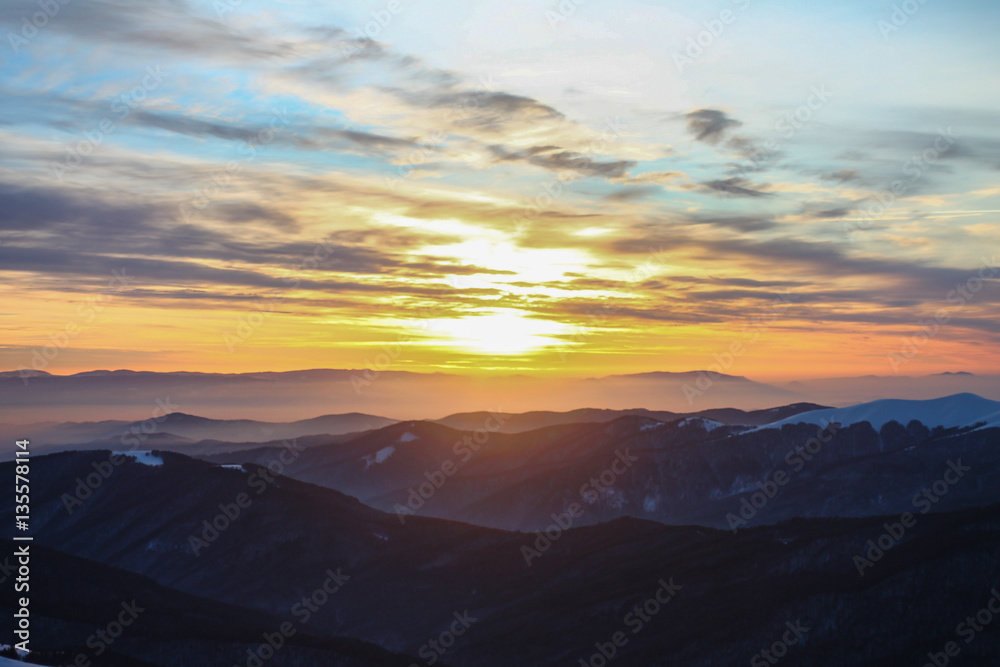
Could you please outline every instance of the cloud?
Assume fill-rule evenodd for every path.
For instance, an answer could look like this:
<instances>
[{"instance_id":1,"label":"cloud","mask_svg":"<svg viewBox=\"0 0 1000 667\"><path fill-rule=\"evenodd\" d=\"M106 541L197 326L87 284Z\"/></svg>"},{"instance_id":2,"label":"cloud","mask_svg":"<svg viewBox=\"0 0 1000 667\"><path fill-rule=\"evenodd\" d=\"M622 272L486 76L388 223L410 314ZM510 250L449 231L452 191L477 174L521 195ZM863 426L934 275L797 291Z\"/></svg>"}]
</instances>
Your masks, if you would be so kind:
<instances>
[{"instance_id":1,"label":"cloud","mask_svg":"<svg viewBox=\"0 0 1000 667\"><path fill-rule=\"evenodd\" d=\"M192 57L210 55L230 60L242 58L266 59L287 57L295 53L292 44L243 33L214 18L197 15L184 0L149 0L145 2L126 2L107 0L87 0L87 2L59 2L59 14L45 26L45 30L57 31L94 44L127 46L142 50L155 49L167 51L174 55ZM40 9L35 0L6 0L0 7L0 22L19 27L22 17L31 16Z\"/></svg>"},{"instance_id":2,"label":"cloud","mask_svg":"<svg viewBox=\"0 0 1000 667\"><path fill-rule=\"evenodd\" d=\"M821 177L824 180L834 181L841 184L851 182L856 182L861 180L858 171L853 169L840 169L835 171L822 174Z\"/></svg>"},{"instance_id":3,"label":"cloud","mask_svg":"<svg viewBox=\"0 0 1000 667\"><path fill-rule=\"evenodd\" d=\"M430 242L442 243L455 241L438 234L418 234L380 229L334 231L322 238L290 240L284 235L245 235L234 229L219 230L196 224L177 224L170 221L177 209L164 205L115 203L64 188L26 188L0 182L0 230L9 232L4 247L3 267L10 271L77 274L85 278L104 275L123 264L154 282L207 283L277 288L282 282L274 275L303 269L311 276L317 273L341 273L385 277L404 276L427 279L448 275L509 275L510 271L487 268L419 252L419 247ZM263 222L291 231L297 224L294 218L272 212L257 202L220 204L215 208L216 218L226 222ZM351 285L347 282L315 282L316 289L329 289ZM231 268L218 269L219 263Z\"/></svg>"},{"instance_id":4,"label":"cloud","mask_svg":"<svg viewBox=\"0 0 1000 667\"><path fill-rule=\"evenodd\" d=\"M329 140L334 140L341 144L347 143L368 149L391 149L400 150L411 149L421 146L417 141L355 130L334 129L298 122L293 125L291 119L280 112L275 112L275 121L267 125L254 126L203 120L175 114L167 114L140 110L130 116L129 122L140 124L190 136L211 136L229 141L243 141L254 144L277 142L294 146L301 149L321 149L329 146Z\"/></svg>"},{"instance_id":5,"label":"cloud","mask_svg":"<svg viewBox=\"0 0 1000 667\"><path fill-rule=\"evenodd\" d=\"M695 136L696 140L711 144L717 143L730 128L741 126L741 122L729 117L725 112L715 109L702 108L686 114L688 125L688 131Z\"/></svg>"},{"instance_id":6,"label":"cloud","mask_svg":"<svg viewBox=\"0 0 1000 667\"><path fill-rule=\"evenodd\" d=\"M661 171L654 171L630 175L626 175L614 180L617 182L630 185L659 184L663 184L670 183L688 176L682 171L663 170Z\"/></svg>"},{"instance_id":7,"label":"cloud","mask_svg":"<svg viewBox=\"0 0 1000 667\"><path fill-rule=\"evenodd\" d=\"M546 121L562 121L566 119L562 113L529 97L494 91L474 90L437 90L433 88L422 93L400 93L401 97L412 104L429 108L442 108L454 110L454 124L459 127L471 128L490 133L501 133L510 125Z\"/></svg>"},{"instance_id":8,"label":"cloud","mask_svg":"<svg viewBox=\"0 0 1000 667\"><path fill-rule=\"evenodd\" d=\"M488 148L502 162L524 161L551 171L571 171L584 176L600 177L610 179L623 178L629 169L635 166L637 162L628 160L600 161L573 151L562 150L555 146L539 146L521 150L509 150L502 146L494 145Z\"/></svg>"},{"instance_id":9,"label":"cloud","mask_svg":"<svg viewBox=\"0 0 1000 667\"><path fill-rule=\"evenodd\" d=\"M629 330L628 318L696 324L737 322L787 288L798 300L782 313L804 332L824 329L817 322L910 325L942 303L948 291L972 275L963 262L994 239L990 217L956 217L934 229L922 216L955 208L996 209L995 194L956 205L964 195L991 187L1000 152L987 104L975 120L950 109L893 115L894 133L872 128L884 115L845 109L835 128L825 110L778 150L762 141L793 82L779 96L758 87L749 98L741 79L717 80L718 68L704 68L705 86L657 89L655 76L621 76L623 60L609 62L609 71L550 72L538 62L514 58L502 68L506 90L463 72L470 62L442 50L402 53L389 43L358 37L330 21L370 21L352 9L306 14L244 3L222 18L208 5L175 0L67 2L31 46L31 64L16 59L0 93L11 103L0 109L0 252L15 298L55 304L62 294L90 289L123 265L142 280L125 298L195 308L248 306L259 294L283 290L283 275L301 276L301 291L286 299L288 313L351 327L356 316L391 319L433 300L437 311L456 316L499 304L550 317L582 318L611 300L622 307L602 327L617 329L608 349L634 335L636 350L662 330ZM834 221L905 174L905 160L934 144L933 129L946 114L963 136L906 191L896 230L875 227L863 244L846 245ZM164 83L58 185L48 167L108 115L114 97L133 89L144 67L163 66ZM232 174L194 218L183 221L178 208L201 194L236 154L236 145L269 131L270 109L286 110L288 123L269 141L273 148ZM950 326L984 327L1000 294L991 280ZM17 31L22 17L38 11L37 0L11 0L0 7L4 27ZM603 179L564 187L550 202L544 187L556 174L563 183L582 178ZM725 89L741 123L702 94ZM451 290L449 276L474 276L475 289ZM637 271L653 248L664 248L651 271ZM299 268L320 247L324 258L308 271ZM905 235L929 246L904 247L893 237ZM475 70L487 71L490 54L476 56ZM650 95L633 87L632 78L648 81ZM590 90L585 99L562 92L571 88ZM680 98L691 112L667 112ZM517 265L537 251L537 267ZM518 216L534 224L515 228Z\"/></svg>"},{"instance_id":10,"label":"cloud","mask_svg":"<svg viewBox=\"0 0 1000 667\"><path fill-rule=\"evenodd\" d=\"M709 276L702 278L693 276L681 275L668 276L670 281L697 284L714 284L738 287L773 288L780 287L787 288L808 286L810 283L802 281L788 280L761 280L745 278L717 278Z\"/></svg>"},{"instance_id":11,"label":"cloud","mask_svg":"<svg viewBox=\"0 0 1000 667\"><path fill-rule=\"evenodd\" d=\"M747 181L741 178L735 177L730 178L710 181L701 184L711 191L715 191L738 197L757 197L772 196L772 193L768 193L761 190L745 187Z\"/></svg>"},{"instance_id":12,"label":"cloud","mask_svg":"<svg viewBox=\"0 0 1000 667\"><path fill-rule=\"evenodd\" d=\"M695 215L687 217L691 224L702 225L710 225L716 227L737 230L743 232L755 232L769 230L779 226L772 217L746 215L742 216L726 216Z\"/></svg>"},{"instance_id":13,"label":"cloud","mask_svg":"<svg viewBox=\"0 0 1000 667\"><path fill-rule=\"evenodd\" d=\"M810 211L806 211L807 214L814 218L821 219L840 219L849 216L853 210L853 206L840 206L836 207Z\"/></svg>"},{"instance_id":14,"label":"cloud","mask_svg":"<svg viewBox=\"0 0 1000 667\"><path fill-rule=\"evenodd\" d=\"M637 186L633 187L620 188L604 196L607 201L624 202L639 201L655 195L662 190L656 186Z\"/></svg>"}]
</instances>

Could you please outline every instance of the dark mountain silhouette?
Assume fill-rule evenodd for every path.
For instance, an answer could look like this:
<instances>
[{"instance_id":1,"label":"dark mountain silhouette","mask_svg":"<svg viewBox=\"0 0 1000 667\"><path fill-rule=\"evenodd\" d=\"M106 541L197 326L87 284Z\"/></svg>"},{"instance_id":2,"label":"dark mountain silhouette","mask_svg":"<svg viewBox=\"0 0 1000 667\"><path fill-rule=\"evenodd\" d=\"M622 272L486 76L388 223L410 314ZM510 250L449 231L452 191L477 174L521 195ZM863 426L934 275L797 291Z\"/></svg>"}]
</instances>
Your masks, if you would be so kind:
<instances>
[{"instance_id":1,"label":"dark mountain silhouette","mask_svg":"<svg viewBox=\"0 0 1000 667\"><path fill-rule=\"evenodd\" d=\"M507 530L536 530L549 525L550 515L576 500L587 508L577 525L597 523L626 515L671 524L691 523L728 528L741 509L764 488L770 496L765 507L746 512L748 524L771 523L795 517L873 516L913 510L913 497L942 476L952 460L975 464L933 509L971 507L1000 502L1000 429L929 429L915 422L879 432L865 421L834 430L803 423L750 431L697 417L666 423L642 417L623 417L604 424L567 424L514 434L458 431L430 422L405 422L365 434L349 442L308 448L281 470L288 476L342 491L384 511L415 511L425 516L456 519ZM282 454L279 447L209 457L213 462L269 464ZM615 461L621 451L636 459L624 471ZM780 486L774 480L777 474L788 477ZM615 465L623 474L607 472Z\"/></svg>"},{"instance_id":2,"label":"dark mountain silhouette","mask_svg":"<svg viewBox=\"0 0 1000 667\"><path fill-rule=\"evenodd\" d=\"M404 523L340 493L278 476L196 554L191 539L243 493L254 494L254 477L266 474L262 468L230 469L167 452L121 463L70 516L60 499L104 461L102 451L50 455L35 459L34 517L35 543L141 575L183 593L280 616L337 570L350 577L302 629L312 636L355 638L414 655L462 614L476 619L443 658L459 666L579 664L621 630L629 641L616 649L615 664L643 666L741 664L780 638L789 621L808 628L806 640L789 649L789 665L911 665L955 638L955 623L984 607L997 583L995 565L1000 549L1000 507L921 515L860 577L856 561L900 516L801 520L731 532L699 527L671 527L626 517L595 526L551 530L547 545L541 535L500 531L444 520L410 516ZM987 657L1000 655L1000 638L986 631L961 649L969 664L988 664ZM671 598L634 633L635 609L659 593ZM12 499L1 500L0 525L12 526ZM12 476L12 463L0 464L0 475ZM538 551L527 566L525 547Z\"/></svg>"},{"instance_id":3,"label":"dark mountain silhouette","mask_svg":"<svg viewBox=\"0 0 1000 667\"><path fill-rule=\"evenodd\" d=\"M51 665L73 664L81 655L92 664L124 666L141 665L228 665L247 662L248 651L255 651L270 639L281 648L270 664L321 664L339 667L366 667L370 665L409 667L416 658L393 654L372 644L349 638L310 636L300 630L283 636L280 628L288 619L247 608L227 604L175 591L136 574L33 544L31 548L31 571L33 580L40 583L31 590L32 633L30 662ZM131 624L115 637L116 629L106 635L112 642L94 634L119 618L125 606ZM8 587L0 598L0 611L12 613L16 610ZM5 554L11 554L21 543L5 540L1 542Z\"/></svg>"}]
</instances>

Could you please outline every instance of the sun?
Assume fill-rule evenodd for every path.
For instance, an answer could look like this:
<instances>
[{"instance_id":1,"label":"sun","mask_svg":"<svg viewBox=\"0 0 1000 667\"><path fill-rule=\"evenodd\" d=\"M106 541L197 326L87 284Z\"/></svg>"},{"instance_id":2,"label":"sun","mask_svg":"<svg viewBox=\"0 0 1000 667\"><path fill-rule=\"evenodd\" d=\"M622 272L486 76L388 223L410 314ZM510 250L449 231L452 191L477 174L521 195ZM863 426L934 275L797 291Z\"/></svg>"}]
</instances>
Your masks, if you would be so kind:
<instances>
[{"instance_id":1,"label":"sun","mask_svg":"<svg viewBox=\"0 0 1000 667\"><path fill-rule=\"evenodd\" d=\"M429 332L446 339L451 347L482 354L511 355L531 353L550 347L572 345L564 337L575 332L579 327L563 323L526 316L523 312L512 309L488 309L459 318L433 319L427 322Z\"/></svg>"}]
</instances>

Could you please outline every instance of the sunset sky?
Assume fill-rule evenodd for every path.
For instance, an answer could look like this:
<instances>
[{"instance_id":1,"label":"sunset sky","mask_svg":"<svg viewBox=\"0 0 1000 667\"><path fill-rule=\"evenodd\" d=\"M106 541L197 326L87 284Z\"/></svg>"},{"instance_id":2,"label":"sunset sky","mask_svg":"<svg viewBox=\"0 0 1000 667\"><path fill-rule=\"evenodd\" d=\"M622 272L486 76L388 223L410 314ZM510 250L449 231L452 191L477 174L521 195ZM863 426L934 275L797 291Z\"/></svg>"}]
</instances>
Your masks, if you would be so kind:
<instances>
[{"instance_id":1,"label":"sunset sky","mask_svg":"<svg viewBox=\"0 0 1000 667\"><path fill-rule=\"evenodd\" d=\"M996 38L1000 7L994 0L882 2L505 0L501 2L238 0L52 1L46 16L37 0L6 0L0 7L0 332L0 370L33 367L59 374L97 369L242 371L369 367L376 363L395 370L578 376L702 368L735 349L730 373L764 378L957 371L1000 372L1000 53Z\"/></svg>"}]
</instances>

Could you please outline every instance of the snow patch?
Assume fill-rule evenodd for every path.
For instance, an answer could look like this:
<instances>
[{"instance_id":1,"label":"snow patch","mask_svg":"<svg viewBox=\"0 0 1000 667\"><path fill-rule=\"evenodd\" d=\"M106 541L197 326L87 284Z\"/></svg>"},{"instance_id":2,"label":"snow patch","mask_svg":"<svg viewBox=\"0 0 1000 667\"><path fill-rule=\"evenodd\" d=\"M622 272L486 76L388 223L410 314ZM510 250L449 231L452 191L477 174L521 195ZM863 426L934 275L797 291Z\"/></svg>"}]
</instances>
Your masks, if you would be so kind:
<instances>
[{"instance_id":1,"label":"snow patch","mask_svg":"<svg viewBox=\"0 0 1000 667\"><path fill-rule=\"evenodd\" d=\"M719 499L757 490L757 480L749 476L740 475L734 479L727 493L721 492L717 489L713 490L712 494L714 499Z\"/></svg>"},{"instance_id":2,"label":"snow patch","mask_svg":"<svg viewBox=\"0 0 1000 667\"><path fill-rule=\"evenodd\" d=\"M846 425L867 421L877 430L890 421L894 420L905 426L911 420L919 421L929 428L940 426L946 427L969 426L982 422L994 426L1000 426L1000 402L992 401L970 393L963 393L930 400L884 399L842 408L829 408L810 411L762 426L755 430L779 428L786 424L805 423L819 425L836 422Z\"/></svg>"},{"instance_id":3,"label":"snow patch","mask_svg":"<svg viewBox=\"0 0 1000 667\"><path fill-rule=\"evenodd\" d=\"M655 429L661 427L665 423L658 422L654 423L643 424L640 428L640 431L646 431Z\"/></svg>"},{"instance_id":4,"label":"snow patch","mask_svg":"<svg viewBox=\"0 0 1000 667\"><path fill-rule=\"evenodd\" d=\"M117 451L112 453L113 456L120 456L132 458L138 463L149 466L162 466L164 463L163 459L155 455L150 451Z\"/></svg>"},{"instance_id":5,"label":"snow patch","mask_svg":"<svg viewBox=\"0 0 1000 667\"><path fill-rule=\"evenodd\" d=\"M399 442L402 443L410 442L418 439L419 437L407 431L402 434L399 439Z\"/></svg>"},{"instance_id":6,"label":"snow patch","mask_svg":"<svg viewBox=\"0 0 1000 667\"><path fill-rule=\"evenodd\" d=\"M219 467L227 469L237 470L243 472L247 472L243 465L235 464L224 464Z\"/></svg>"},{"instance_id":7,"label":"snow patch","mask_svg":"<svg viewBox=\"0 0 1000 667\"><path fill-rule=\"evenodd\" d=\"M699 425L708 432L710 432L725 425L717 421L700 417L692 417L681 420L678 424L680 426Z\"/></svg>"},{"instance_id":8,"label":"snow patch","mask_svg":"<svg viewBox=\"0 0 1000 667\"><path fill-rule=\"evenodd\" d=\"M145 550L160 553L168 553L174 550L175 545L172 543L157 539L155 539L148 542L145 546Z\"/></svg>"},{"instance_id":9,"label":"snow patch","mask_svg":"<svg viewBox=\"0 0 1000 667\"><path fill-rule=\"evenodd\" d=\"M395 450L395 446L389 446L381 449L373 454L369 454L363 457L363 461L365 462L365 470L376 464L381 464L391 457Z\"/></svg>"},{"instance_id":10,"label":"snow patch","mask_svg":"<svg viewBox=\"0 0 1000 667\"><path fill-rule=\"evenodd\" d=\"M2 657L0 657L0 666L14 665L21 666L25 663L17 661ZM32 653L32 650L23 650L19 648L15 649L18 655L22 658ZM12 645L6 644L0 644L0 650L8 651L14 648Z\"/></svg>"},{"instance_id":11,"label":"snow patch","mask_svg":"<svg viewBox=\"0 0 1000 667\"><path fill-rule=\"evenodd\" d=\"M614 488L608 488L607 492L604 496L606 505L615 509L623 509L628 503L624 493Z\"/></svg>"}]
</instances>

